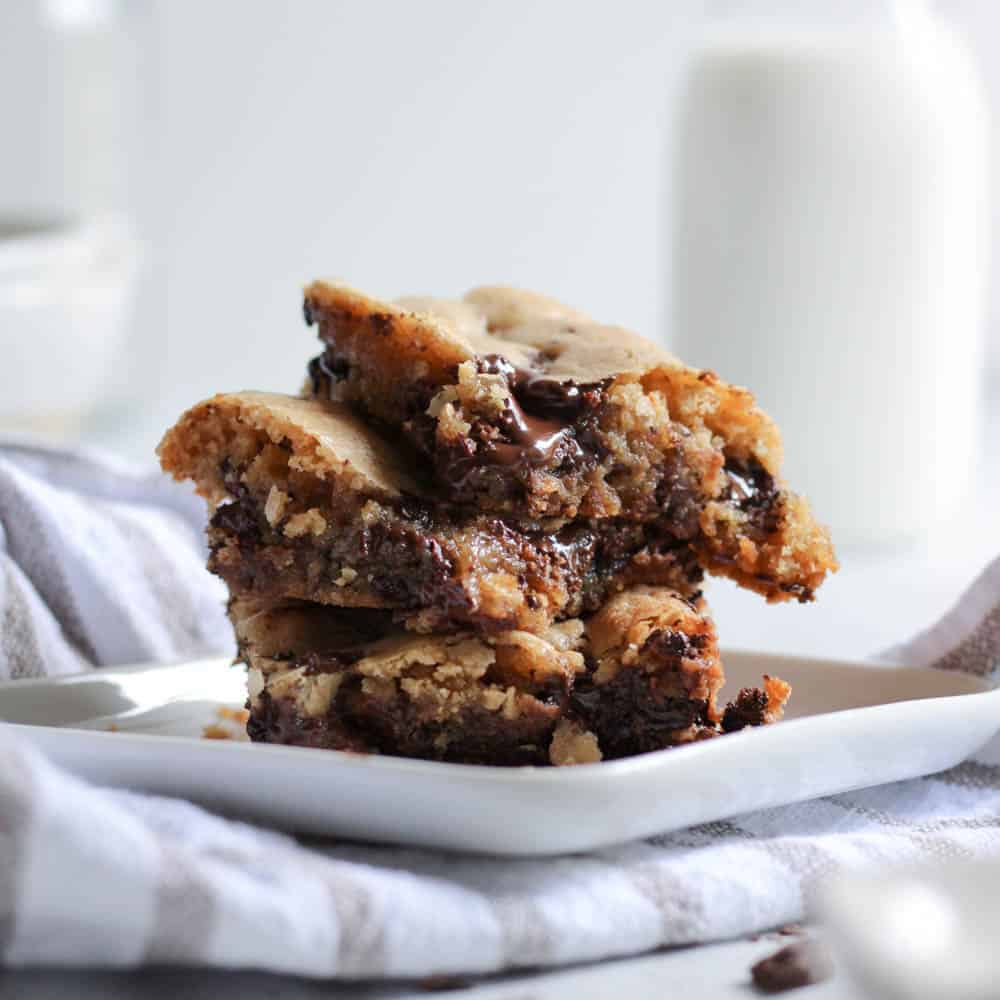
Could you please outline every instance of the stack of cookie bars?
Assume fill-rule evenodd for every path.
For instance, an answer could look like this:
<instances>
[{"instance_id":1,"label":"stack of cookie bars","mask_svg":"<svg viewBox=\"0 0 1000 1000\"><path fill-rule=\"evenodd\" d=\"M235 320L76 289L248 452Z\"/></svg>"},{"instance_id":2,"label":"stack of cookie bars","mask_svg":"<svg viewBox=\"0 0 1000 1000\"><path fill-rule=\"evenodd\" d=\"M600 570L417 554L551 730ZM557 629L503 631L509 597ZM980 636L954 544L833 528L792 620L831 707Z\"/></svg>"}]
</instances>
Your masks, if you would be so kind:
<instances>
[{"instance_id":1,"label":"stack of cookie bars","mask_svg":"<svg viewBox=\"0 0 1000 1000\"><path fill-rule=\"evenodd\" d=\"M158 449L164 470L193 482L211 506L209 568L226 582L240 658L248 665L249 735L259 741L482 764L573 764L622 757L695 741L779 718L790 689L769 676L724 707L716 701L724 677L715 630L701 591L704 572L725 576L773 601L808 601L836 561L827 532L782 481L779 432L746 391L679 362L657 345L537 294L503 288L477 288L459 301L432 298L381 302L337 283L317 281L305 291L305 321L317 328L323 347L299 396L252 392L217 395L186 412Z\"/></svg>"}]
</instances>

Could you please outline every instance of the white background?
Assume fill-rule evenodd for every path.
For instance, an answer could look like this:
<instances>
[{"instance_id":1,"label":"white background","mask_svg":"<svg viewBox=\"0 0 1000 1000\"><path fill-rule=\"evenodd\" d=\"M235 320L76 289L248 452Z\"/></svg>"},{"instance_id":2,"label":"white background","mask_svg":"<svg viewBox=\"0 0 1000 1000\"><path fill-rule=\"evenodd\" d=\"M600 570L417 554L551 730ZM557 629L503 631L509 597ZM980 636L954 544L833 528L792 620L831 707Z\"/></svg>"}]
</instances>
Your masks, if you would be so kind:
<instances>
[{"instance_id":1,"label":"white background","mask_svg":"<svg viewBox=\"0 0 1000 1000\"><path fill-rule=\"evenodd\" d=\"M144 355L159 351L157 415L163 424L178 407L219 388L296 389L314 342L300 319L300 288L312 276L335 275L387 296L416 292L456 294L477 283L507 282L536 287L581 304L599 316L656 333L665 281L660 252L660 211L669 87L696 4L517 2L340 2L248 3L155 2L155 178L143 223L151 255L141 327Z\"/></svg>"},{"instance_id":2,"label":"white background","mask_svg":"<svg viewBox=\"0 0 1000 1000\"><path fill-rule=\"evenodd\" d=\"M217 390L249 388L295 390L314 346L300 315L300 286L313 276L335 275L386 296L422 292L453 295L476 283L507 282L545 289L606 319L661 336L667 286L665 195L671 102L685 46L706 5L692 1L585 3L562 0L421 0L298 0L286 3L243 3L236 0L153 0L144 29L155 60L147 67L148 119L139 215L149 256L131 357L143 406L133 410L146 448L185 405ZM938 616L1000 547L1000 527L986 509L1000 498L993 474L976 509L923 545L903 552L841 552L846 569L826 584L816 605L763 608L758 597L715 582L710 593L721 632L731 646L860 657L900 640ZM967 32L1000 96L1000 60L991 57L990 40L1000 28L1000 8L982 0L942 5Z\"/></svg>"},{"instance_id":3,"label":"white background","mask_svg":"<svg viewBox=\"0 0 1000 1000\"><path fill-rule=\"evenodd\" d=\"M668 161L669 116L678 63L706 5L692 0L593 2L562 0L301 0L255 3L232 0L150 0L146 37L147 134L139 215L149 254L135 341L146 379L155 378L150 425L163 426L180 406L220 388L295 388L313 344L299 317L299 288L310 277L334 274L380 294L457 293L476 283L509 282L539 288L648 335L661 335L666 293L664 192ZM1000 75L990 40L1000 29L1000 9L984 0L942 4L978 46L985 75Z\"/></svg>"},{"instance_id":4,"label":"white background","mask_svg":"<svg viewBox=\"0 0 1000 1000\"><path fill-rule=\"evenodd\" d=\"M661 337L668 285L666 192L671 108L685 47L709 5L692 0L595 2L560 0L265 0L134 0L119 5L135 43L134 102L141 110L131 192L126 190L145 249L143 280L131 335L114 376L129 405L112 410L103 440L149 460L159 435L187 405L216 391L255 388L295 391L316 341L300 317L300 287L313 276L336 275L389 297L418 291L452 295L484 281L523 284L555 294L603 318ZM997 476L990 490L979 489L979 507L916 550L888 553L840 552L846 566L811 607L762 608L759 599L719 583L711 589L717 620L728 645L859 657L899 640L939 615L1000 546ZM992 46L1000 28L1000 7L985 0L942 4L978 49L983 73L1000 105L1000 63ZM0 115L4 121L31 121L39 105L23 98L0 57ZM37 56L0 29L0 56L17 56L26 75ZM3 0L2 13L38 11L34 0ZM0 201L14 152L9 139L0 166ZM38 0L65 10L110 0Z\"/></svg>"}]
</instances>

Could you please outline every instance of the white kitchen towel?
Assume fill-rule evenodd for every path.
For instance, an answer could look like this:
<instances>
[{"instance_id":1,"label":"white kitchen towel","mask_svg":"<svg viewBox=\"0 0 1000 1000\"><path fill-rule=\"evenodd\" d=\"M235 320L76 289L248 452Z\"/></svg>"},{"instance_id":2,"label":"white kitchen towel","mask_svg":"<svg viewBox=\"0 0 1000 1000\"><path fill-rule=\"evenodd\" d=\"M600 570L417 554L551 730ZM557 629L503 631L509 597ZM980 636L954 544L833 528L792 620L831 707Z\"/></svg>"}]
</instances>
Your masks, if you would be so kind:
<instances>
[{"instance_id":1,"label":"white kitchen towel","mask_svg":"<svg viewBox=\"0 0 1000 1000\"><path fill-rule=\"evenodd\" d=\"M0 964L106 966L174 963L263 969L320 977L368 978L480 973L589 960L748 934L800 919L815 882L841 869L953 856L1000 858L1000 750L995 746L943 774L743 816L588 854L541 860L488 859L397 848L297 840L215 816L188 803L93 787L58 770L0 728ZM20 672L38 672L50 652L60 669L67 668L66 649L84 664L165 654L221 642L218 613L185 502L166 486L99 466L98 483L88 483L90 463L24 454L0 459L0 518L7 530L4 572L21 582L21 603L6 601L2 628L31 636L34 652L17 654ZM895 652L900 659L993 676L1000 656L1000 560L980 578L944 622ZM27 534L11 545L11 510L50 540ZM143 598L137 606L118 604L134 584ZM99 590L99 599L86 593L77 573Z\"/></svg>"},{"instance_id":2,"label":"white kitchen towel","mask_svg":"<svg viewBox=\"0 0 1000 1000\"><path fill-rule=\"evenodd\" d=\"M204 506L192 493L152 468L140 472L102 456L7 441L0 443L0 679L73 673L90 667L182 659L233 649L231 631L223 613L224 587L204 570Z\"/></svg>"}]
</instances>

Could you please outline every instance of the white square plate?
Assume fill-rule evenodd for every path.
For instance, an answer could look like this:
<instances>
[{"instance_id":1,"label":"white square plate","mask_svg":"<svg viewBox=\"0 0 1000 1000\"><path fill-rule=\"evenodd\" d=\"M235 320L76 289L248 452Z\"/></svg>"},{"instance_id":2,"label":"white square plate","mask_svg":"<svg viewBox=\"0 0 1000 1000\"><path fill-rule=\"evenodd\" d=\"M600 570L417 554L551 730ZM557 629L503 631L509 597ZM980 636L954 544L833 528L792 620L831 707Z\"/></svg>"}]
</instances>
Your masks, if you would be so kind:
<instances>
[{"instance_id":1,"label":"white square plate","mask_svg":"<svg viewBox=\"0 0 1000 1000\"><path fill-rule=\"evenodd\" d=\"M794 686L788 717L780 724L629 759L569 768L502 768L438 763L202 738L206 727L226 725L219 708L238 708L244 700L244 671L218 659L168 666L107 670L69 678L0 684L0 719L13 734L34 744L60 765L93 782L188 798L212 808L296 832L508 855L548 855L587 850L764 808L930 773L952 766L978 749L1000 729L1000 693L976 678L942 671L731 652L724 656L729 691L759 683L762 673L778 674Z\"/></svg>"}]
</instances>

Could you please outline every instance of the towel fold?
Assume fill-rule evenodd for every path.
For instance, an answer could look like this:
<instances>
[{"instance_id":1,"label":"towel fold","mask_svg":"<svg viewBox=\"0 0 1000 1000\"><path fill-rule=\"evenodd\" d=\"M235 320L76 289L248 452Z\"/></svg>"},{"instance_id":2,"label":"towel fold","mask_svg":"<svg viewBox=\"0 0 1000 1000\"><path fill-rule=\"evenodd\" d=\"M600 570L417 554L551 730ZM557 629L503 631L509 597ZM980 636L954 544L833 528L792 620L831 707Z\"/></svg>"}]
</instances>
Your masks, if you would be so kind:
<instances>
[{"instance_id":1,"label":"towel fold","mask_svg":"<svg viewBox=\"0 0 1000 1000\"><path fill-rule=\"evenodd\" d=\"M185 802L93 787L59 770L0 727L0 963L10 965L128 966L169 963L256 968L320 977L367 978L479 973L590 960L743 935L802 918L813 886L838 870L953 856L1000 858L1000 743L943 774L755 813L584 855L544 860L489 859L398 848L308 842L220 818ZM223 591L203 568L200 505L157 475L139 475L102 460L58 451L0 447L0 677L63 673L115 663L176 659L228 649L232 641L222 611ZM1000 657L1000 559L980 577L942 624L890 652L893 659L993 677Z\"/></svg>"},{"instance_id":2,"label":"towel fold","mask_svg":"<svg viewBox=\"0 0 1000 1000\"><path fill-rule=\"evenodd\" d=\"M233 649L232 633L223 613L224 587L204 570L204 506L189 490L171 482L157 470L140 472L101 456L36 446L0 445L0 679L67 674L101 666L183 659Z\"/></svg>"}]
</instances>

